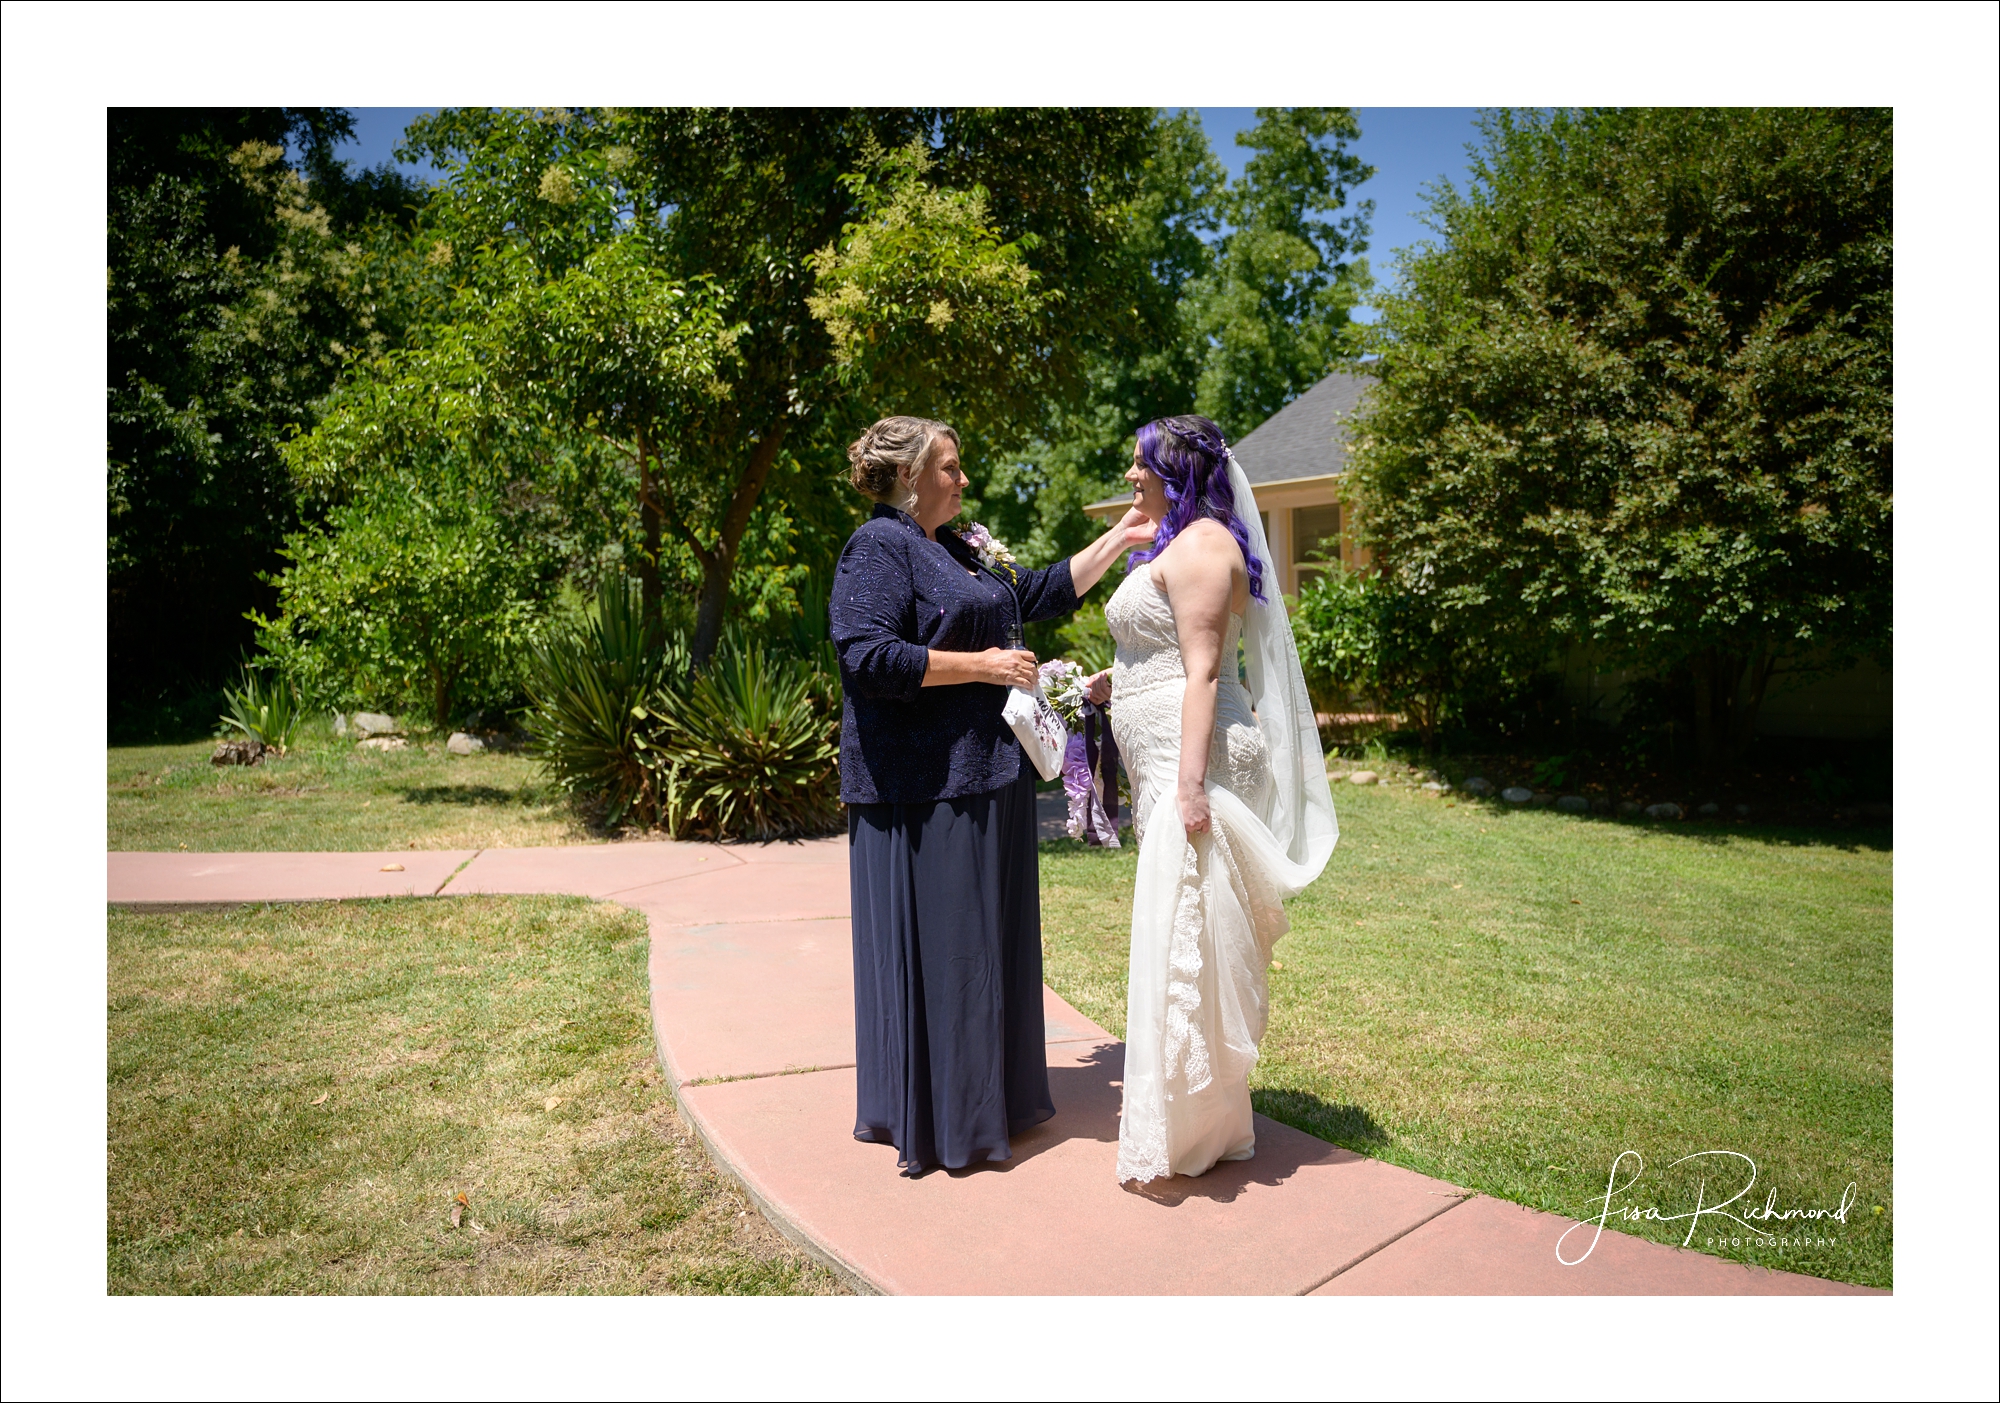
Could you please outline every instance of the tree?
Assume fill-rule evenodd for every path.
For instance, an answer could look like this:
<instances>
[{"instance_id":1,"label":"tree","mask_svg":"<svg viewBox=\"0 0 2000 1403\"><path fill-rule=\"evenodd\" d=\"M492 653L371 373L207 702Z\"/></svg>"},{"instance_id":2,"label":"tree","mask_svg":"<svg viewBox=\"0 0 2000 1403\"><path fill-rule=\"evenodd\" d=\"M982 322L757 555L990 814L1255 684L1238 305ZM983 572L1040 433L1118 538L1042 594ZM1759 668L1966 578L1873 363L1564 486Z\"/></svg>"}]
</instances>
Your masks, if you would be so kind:
<instances>
[{"instance_id":1,"label":"tree","mask_svg":"<svg viewBox=\"0 0 2000 1403\"><path fill-rule=\"evenodd\" d=\"M256 578L299 517L277 449L291 425L305 422L349 355L391 341L398 322L370 256L417 195L392 171L352 175L332 153L351 125L339 109L113 109L108 116L109 192L107 330L107 419L110 673L113 694L218 679L250 636L243 611L266 597Z\"/></svg>"},{"instance_id":2,"label":"tree","mask_svg":"<svg viewBox=\"0 0 2000 1403\"><path fill-rule=\"evenodd\" d=\"M1365 251L1372 201L1362 201L1354 214L1336 218L1353 187L1371 178L1375 171L1345 148L1361 131L1352 108L1257 108L1258 124L1236 138L1255 153L1219 203L1230 230L1215 246L1215 269L1188 289L1187 325L1204 352L1196 388L1196 409L1236 436L1249 432L1361 349L1349 323L1367 287L1367 269L1354 258Z\"/></svg>"},{"instance_id":3,"label":"tree","mask_svg":"<svg viewBox=\"0 0 2000 1403\"><path fill-rule=\"evenodd\" d=\"M1887 649L1890 617L1892 126L1886 109L1497 112L1486 116L1469 191L1438 190L1431 211L1441 239L1405 259L1399 293L1381 298L1380 386L1355 427L1363 532L1386 573L1407 587L1422 578L1440 631L1544 659L1554 643L1591 643L1620 663L1677 674L1692 688L1703 763L1744 751L1774 676Z\"/></svg>"},{"instance_id":4,"label":"tree","mask_svg":"<svg viewBox=\"0 0 2000 1403\"><path fill-rule=\"evenodd\" d=\"M1236 140L1253 151L1242 178L1232 185L1192 111L1153 113L1138 187L1120 211L1121 230L1101 281L1117 291L1123 311L1086 355L1082 404L1054 403L1032 437L975 477L967 508L1037 560L1078 549L1090 529L1080 507L1119 490L1137 425L1169 414L1199 412L1215 417L1232 437L1241 436L1362 349L1350 316L1367 285L1365 253L1370 202L1343 216L1352 189L1374 173L1345 148L1360 132L1351 108L1272 108Z\"/></svg>"},{"instance_id":5,"label":"tree","mask_svg":"<svg viewBox=\"0 0 2000 1403\"><path fill-rule=\"evenodd\" d=\"M831 442L889 404L936 414L960 403L991 419L1077 393L1082 354L1108 306L1093 280L1140 159L1145 113L926 109L666 109L544 113L444 112L411 128L410 147L453 169L448 189L427 211L424 235L454 267L480 249L518 248L543 282L555 282L614 237L634 240L658 275L688 291L705 290L731 328L734 355L715 369L717 392L681 401L672 433L653 440L660 521L701 570L693 653L702 662L718 641L739 557L773 475L811 494L835 494L833 482L780 472L780 457L824 457ZM837 347L837 334L807 304L825 278L828 294L862 301L821 310L877 336ZM939 278L1005 265L1027 277L960 287L958 298L939 295ZM1017 334L974 359L972 329L1004 324ZM899 321L887 309L915 304L923 316ZM1008 301L1030 321L998 312L996 299Z\"/></svg>"}]
</instances>

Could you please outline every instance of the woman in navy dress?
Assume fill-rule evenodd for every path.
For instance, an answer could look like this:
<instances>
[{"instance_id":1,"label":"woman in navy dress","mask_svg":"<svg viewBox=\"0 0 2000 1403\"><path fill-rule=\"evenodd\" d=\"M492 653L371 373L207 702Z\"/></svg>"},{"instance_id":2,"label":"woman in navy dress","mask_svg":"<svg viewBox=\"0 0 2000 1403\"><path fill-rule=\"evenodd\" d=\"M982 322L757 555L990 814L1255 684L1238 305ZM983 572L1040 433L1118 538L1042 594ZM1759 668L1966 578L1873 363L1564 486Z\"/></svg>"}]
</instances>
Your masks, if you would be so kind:
<instances>
[{"instance_id":1,"label":"woman in navy dress","mask_svg":"<svg viewBox=\"0 0 2000 1403\"><path fill-rule=\"evenodd\" d=\"M951 528L965 485L956 432L934 421L899 416L877 422L849 448L853 484L878 504L842 551L830 602L831 635L839 654L844 697L840 771L849 824L856 1024L857 1140L894 1145L904 1174L1010 1158L1009 1137L1053 1116L1045 1063L1034 770L1001 714L1009 686L1034 687L1036 658L1018 645L1020 625L1069 613L1123 551L1149 537L1148 522L1135 511L1077 555L1040 571L986 562Z\"/></svg>"}]
</instances>

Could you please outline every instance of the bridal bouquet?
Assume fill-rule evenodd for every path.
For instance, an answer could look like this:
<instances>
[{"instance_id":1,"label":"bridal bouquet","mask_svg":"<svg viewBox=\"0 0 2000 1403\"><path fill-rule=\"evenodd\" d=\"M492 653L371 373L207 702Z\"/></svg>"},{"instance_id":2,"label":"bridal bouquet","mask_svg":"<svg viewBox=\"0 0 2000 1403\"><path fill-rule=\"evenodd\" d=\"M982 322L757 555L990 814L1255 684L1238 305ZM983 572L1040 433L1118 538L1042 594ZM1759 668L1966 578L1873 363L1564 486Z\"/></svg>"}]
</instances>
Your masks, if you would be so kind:
<instances>
[{"instance_id":1,"label":"bridal bouquet","mask_svg":"<svg viewBox=\"0 0 2000 1403\"><path fill-rule=\"evenodd\" d=\"M1089 701L1085 691L1091 674L1076 663L1058 658L1038 667L1041 692L1069 729L1061 767L1068 806L1066 833L1096 846L1120 847L1116 821L1117 752L1104 709Z\"/></svg>"},{"instance_id":2,"label":"bridal bouquet","mask_svg":"<svg viewBox=\"0 0 2000 1403\"><path fill-rule=\"evenodd\" d=\"M1040 665L1038 675L1044 694L1071 731L1080 730L1085 713L1095 714L1096 708L1086 699L1085 690L1089 677L1082 667L1065 659L1055 659Z\"/></svg>"}]
</instances>

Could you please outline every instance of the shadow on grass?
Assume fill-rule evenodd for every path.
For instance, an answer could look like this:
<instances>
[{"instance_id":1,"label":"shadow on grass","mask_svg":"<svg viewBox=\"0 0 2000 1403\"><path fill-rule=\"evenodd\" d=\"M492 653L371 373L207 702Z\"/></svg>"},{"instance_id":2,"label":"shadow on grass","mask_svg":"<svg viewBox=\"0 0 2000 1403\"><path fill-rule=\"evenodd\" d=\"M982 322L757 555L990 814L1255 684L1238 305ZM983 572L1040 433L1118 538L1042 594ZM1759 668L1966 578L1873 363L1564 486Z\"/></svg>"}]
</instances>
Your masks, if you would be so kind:
<instances>
[{"instance_id":1,"label":"shadow on grass","mask_svg":"<svg viewBox=\"0 0 2000 1403\"><path fill-rule=\"evenodd\" d=\"M1258 1113L1337 1145L1364 1153L1389 1143L1390 1135L1365 1108L1357 1105L1331 1102L1311 1093L1294 1090L1257 1089L1252 1092L1253 1107Z\"/></svg>"},{"instance_id":2,"label":"shadow on grass","mask_svg":"<svg viewBox=\"0 0 2000 1403\"><path fill-rule=\"evenodd\" d=\"M526 806L543 801L545 796L533 788L505 789L488 785L434 785L406 787L395 791L405 802L422 805L447 804L465 806Z\"/></svg>"},{"instance_id":3,"label":"shadow on grass","mask_svg":"<svg viewBox=\"0 0 2000 1403\"><path fill-rule=\"evenodd\" d=\"M1641 829L1650 836L1673 836L1718 847L1732 841L1798 848L1827 848L1849 852L1893 852L1893 824L1874 820L1816 825L1728 818L1665 820L1595 814L1566 814L1551 810L1511 805L1499 800L1466 796L1455 800L1461 807L1495 817L1541 816L1549 821L1586 825L1611 825Z\"/></svg>"}]
</instances>

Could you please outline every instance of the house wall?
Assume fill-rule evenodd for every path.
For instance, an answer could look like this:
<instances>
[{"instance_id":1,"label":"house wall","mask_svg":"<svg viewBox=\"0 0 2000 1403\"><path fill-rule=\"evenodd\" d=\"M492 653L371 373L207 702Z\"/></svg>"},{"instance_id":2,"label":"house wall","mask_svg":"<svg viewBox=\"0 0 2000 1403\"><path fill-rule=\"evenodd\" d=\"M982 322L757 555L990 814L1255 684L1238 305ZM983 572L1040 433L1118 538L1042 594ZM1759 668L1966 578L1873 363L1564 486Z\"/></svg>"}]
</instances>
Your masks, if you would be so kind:
<instances>
[{"instance_id":1,"label":"house wall","mask_svg":"<svg viewBox=\"0 0 2000 1403\"><path fill-rule=\"evenodd\" d=\"M1350 509L1342 500L1338 478L1331 477L1300 482L1252 486L1258 509L1265 517L1265 527L1280 578L1279 593L1296 596L1302 573L1294 560L1295 544L1293 512L1297 509L1341 505L1341 560L1350 568L1361 568L1367 564L1366 552L1356 553L1350 531Z\"/></svg>"}]
</instances>

